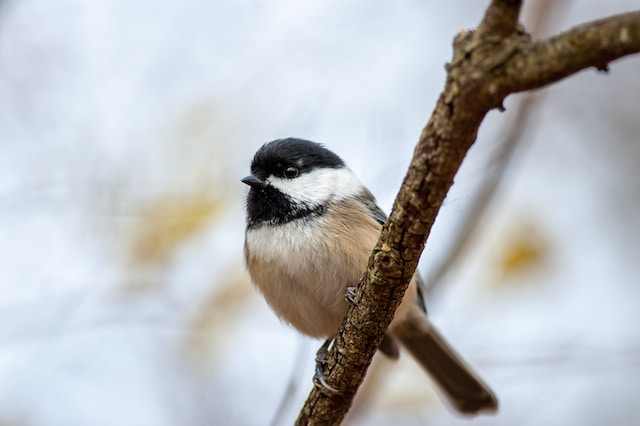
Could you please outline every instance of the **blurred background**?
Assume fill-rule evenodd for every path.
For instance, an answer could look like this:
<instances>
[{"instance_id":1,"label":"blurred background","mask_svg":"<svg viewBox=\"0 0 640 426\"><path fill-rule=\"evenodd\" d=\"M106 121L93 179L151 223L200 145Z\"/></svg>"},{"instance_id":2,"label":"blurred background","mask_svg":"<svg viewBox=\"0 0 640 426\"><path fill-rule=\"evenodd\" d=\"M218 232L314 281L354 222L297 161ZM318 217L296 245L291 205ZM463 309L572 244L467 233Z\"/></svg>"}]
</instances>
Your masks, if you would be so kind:
<instances>
[{"instance_id":1,"label":"blurred background","mask_svg":"<svg viewBox=\"0 0 640 426\"><path fill-rule=\"evenodd\" d=\"M442 89L454 34L479 23L487 2L277 1L165 1L1 0L0 5L0 425L244 425L291 424L311 387L313 355L320 342L305 339L278 321L250 284L243 262L245 176L253 153L264 141L294 135L323 143L343 157L389 212L419 136ZM467 420L455 416L439 399L428 380L407 356L396 364L377 359L347 423L357 425L566 425L634 424L640 416L640 242L640 119L640 59L631 57L613 63L607 75L590 69L538 93L525 104L521 95L507 98L505 113L490 113L445 203L422 258L421 273L433 283L428 305L433 321L495 390L502 404L498 415ZM539 31L544 37L585 21L637 8L638 1L527 2L523 15L525 26L548 10ZM512 155L505 155L504 140L517 123ZM452 255L460 231L470 222L472 230ZM477 194L489 187L486 208L478 209Z\"/></svg>"}]
</instances>

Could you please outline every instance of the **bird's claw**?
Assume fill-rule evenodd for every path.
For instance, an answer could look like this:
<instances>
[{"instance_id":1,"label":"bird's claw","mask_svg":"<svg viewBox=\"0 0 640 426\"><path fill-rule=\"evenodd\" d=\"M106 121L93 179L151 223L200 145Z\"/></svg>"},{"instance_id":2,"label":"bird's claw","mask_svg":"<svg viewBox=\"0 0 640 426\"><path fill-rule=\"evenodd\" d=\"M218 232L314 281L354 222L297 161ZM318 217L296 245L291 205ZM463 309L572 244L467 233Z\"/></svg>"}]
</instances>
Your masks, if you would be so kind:
<instances>
[{"instance_id":1,"label":"bird's claw","mask_svg":"<svg viewBox=\"0 0 640 426\"><path fill-rule=\"evenodd\" d=\"M355 296L357 288L358 287L352 286L350 286L346 288L345 296L344 297L347 302L353 305L355 305Z\"/></svg>"},{"instance_id":2,"label":"bird's claw","mask_svg":"<svg viewBox=\"0 0 640 426\"><path fill-rule=\"evenodd\" d=\"M326 378L323 371L324 364L316 364L316 370L315 374L313 378L313 382L314 386L318 387L318 388L326 390L334 394L338 394L341 392L336 389L327 383Z\"/></svg>"},{"instance_id":3,"label":"bird's claw","mask_svg":"<svg viewBox=\"0 0 640 426\"><path fill-rule=\"evenodd\" d=\"M314 386L328 391L335 394L339 394L341 392L336 389L327 383L325 374L324 373L324 367L327 363L327 358L329 347L332 343L332 339L327 339L317 352L315 358L316 366L313 381Z\"/></svg>"}]
</instances>

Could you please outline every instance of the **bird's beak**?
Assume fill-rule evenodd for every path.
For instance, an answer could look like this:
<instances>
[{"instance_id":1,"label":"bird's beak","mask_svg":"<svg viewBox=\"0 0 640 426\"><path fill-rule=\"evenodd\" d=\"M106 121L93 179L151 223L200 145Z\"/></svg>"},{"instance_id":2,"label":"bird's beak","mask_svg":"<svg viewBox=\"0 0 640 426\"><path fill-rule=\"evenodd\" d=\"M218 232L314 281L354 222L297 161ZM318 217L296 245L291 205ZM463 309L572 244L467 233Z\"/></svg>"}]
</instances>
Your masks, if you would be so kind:
<instances>
[{"instance_id":1,"label":"bird's beak","mask_svg":"<svg viewBox=\"0 0 640 426\"><path fill-rule=\"evenodd\" d=\"M249 175L240 180L244 183L252 187L265 187L267 183L254 175Z\"/></svg>"}]
</instances>

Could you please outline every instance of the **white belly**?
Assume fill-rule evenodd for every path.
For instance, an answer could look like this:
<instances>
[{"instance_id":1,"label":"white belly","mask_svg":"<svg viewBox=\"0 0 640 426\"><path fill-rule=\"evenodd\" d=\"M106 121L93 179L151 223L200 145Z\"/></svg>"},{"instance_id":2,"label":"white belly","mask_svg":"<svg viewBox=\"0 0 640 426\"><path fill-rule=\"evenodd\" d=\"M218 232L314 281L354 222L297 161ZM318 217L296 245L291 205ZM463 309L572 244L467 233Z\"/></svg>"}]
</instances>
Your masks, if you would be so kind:
<instances>
[{"instance_id":1,"label":"white belly","mask_svg":"<svg viewBox=\"0 0 640 426\"><path fill-rule=\"evenodd\" d=\"M359 213L351 206L333 206L324 215L308 220L298 220L277 226L265 226L247 231L245 249L247 263L252 279L269 304L280 317L303 333L315 337L333 337L337 332L348 307L344 297L347 286L356 286L362 277L379 232L379 225L372 220L354 221L350 215ZM345 217L343 208L350 211ZM339 217L347 220L334 220Z\"/></svg>"}]
</instances>

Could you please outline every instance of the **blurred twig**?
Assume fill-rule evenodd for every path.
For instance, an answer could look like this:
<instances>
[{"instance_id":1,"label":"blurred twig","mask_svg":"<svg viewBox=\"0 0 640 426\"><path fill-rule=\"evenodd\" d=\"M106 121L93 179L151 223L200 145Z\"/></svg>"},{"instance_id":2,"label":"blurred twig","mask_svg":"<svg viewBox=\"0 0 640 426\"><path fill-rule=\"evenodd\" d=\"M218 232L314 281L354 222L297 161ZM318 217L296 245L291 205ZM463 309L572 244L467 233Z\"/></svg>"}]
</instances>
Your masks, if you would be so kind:
<instances>
[{"instance_id":1,"label":"blurred twig","mask_svg":"<svg viewBox=\"0 0 640 426\"><path fill-rule=\"evenodd\" d=\"M521 98L516 110L515 116L508 129L507 134L498 150L493 162L493 168L488 172L470 204L467 215L462 221L462 225L459 229L448 252L425 283L425 293L428 299L444 281L444 278L461 257L475 233L486 211L496 196L503 177L513 158L514 152L523 139L522 135L524 130L532 119L533 111L541 105L543 96L539 94L526 93Z\"/></svg>"},{"instance_id":2,"label":"blurred twig","mask_svg":"<svg viewBox=\"0 0 640 426\"><path fill-rule=\"evenodd\" d=\"M295 395L298 389L298 385L305 372L305 361L307 357L309 346L309 339L302 339L298 347L298 351L296 352L293 365L291 369L291 373L284 393L275 415L271 423L272 426L284 424L285 415L290 408L294 400Z\"/></svg>"}]
</instances>

